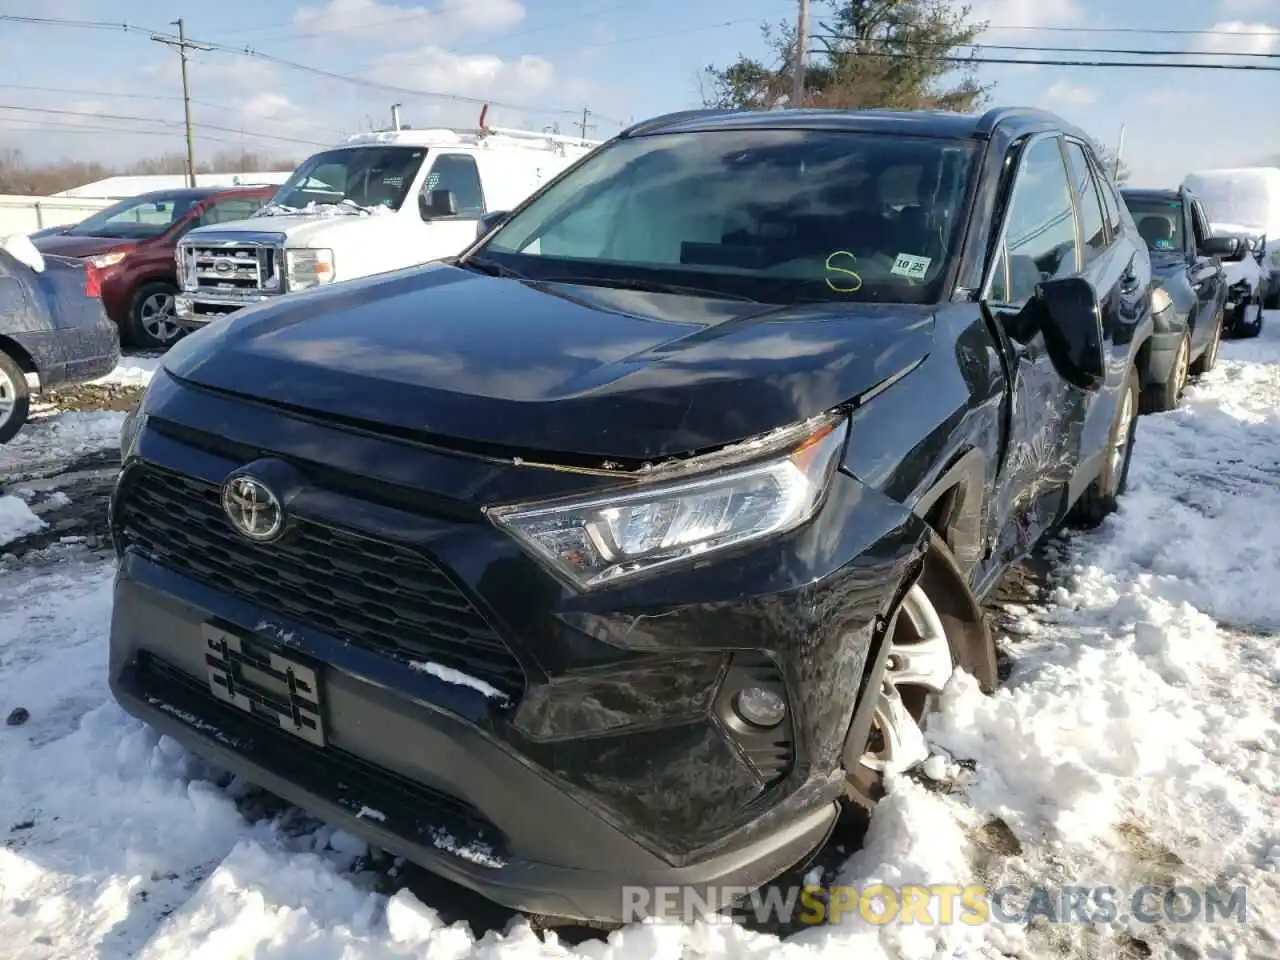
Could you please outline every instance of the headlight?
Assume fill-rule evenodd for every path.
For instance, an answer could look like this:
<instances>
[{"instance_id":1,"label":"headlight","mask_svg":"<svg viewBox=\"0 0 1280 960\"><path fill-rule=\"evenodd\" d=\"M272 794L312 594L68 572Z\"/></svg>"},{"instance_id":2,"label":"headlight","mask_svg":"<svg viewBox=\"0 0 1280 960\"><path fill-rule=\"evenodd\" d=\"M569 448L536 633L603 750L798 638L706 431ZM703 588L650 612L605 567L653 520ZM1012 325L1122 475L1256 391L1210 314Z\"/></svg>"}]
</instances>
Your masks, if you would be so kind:
<instances>
[{"instance_id":1,"label":"headlight","mask_svg":"<svg viewBox=\"0 0 1280 960\"><path fill-rule=\"evenodd\" d=\"M307 289L332 282L335 276L333 250L329 249L286 249L285 254L288 289L292 291Z\"/></svg>"},{"instance_id":2,"label":"headlight","mask_svg":"<svg viewBox=\"0 0 1280 960\"><path fill-rule=\"evenodd\" d=\"M1152 290L1151 299L1153 313L1159 313L1173 306L1173 302L1169 294L1162 288L1157 287Z\"/></svg>"},{"instance_id":3,"label":"headlight","mask_svg":"<svg viewBox=\"0 0 1280 960\"><path fill-rule=\"evenodd\" d=\"M128 255L128 251L114 251L103 254L84 258L87 263L100 270L113 266L123 261Z\"/></svg>"},{"instance_id":4,"label":"headlight","mask_svg":"<svg viewBox=\"0 0 1280 960\"><path fill-rule=\"evenodd\" d=\"M693 474L679 480L666 480L666 474L682 475L675 470L663 471L664 480L645 481L623 492L566 500L487 509L489 518L577 588L587 590L734 547L784 534L806 523L820 507L848 432L847 419L831 417L784 437L769 457L767 450L756 452L755 460L715 469L690 468Z\"/></svg>"}]
</instances>

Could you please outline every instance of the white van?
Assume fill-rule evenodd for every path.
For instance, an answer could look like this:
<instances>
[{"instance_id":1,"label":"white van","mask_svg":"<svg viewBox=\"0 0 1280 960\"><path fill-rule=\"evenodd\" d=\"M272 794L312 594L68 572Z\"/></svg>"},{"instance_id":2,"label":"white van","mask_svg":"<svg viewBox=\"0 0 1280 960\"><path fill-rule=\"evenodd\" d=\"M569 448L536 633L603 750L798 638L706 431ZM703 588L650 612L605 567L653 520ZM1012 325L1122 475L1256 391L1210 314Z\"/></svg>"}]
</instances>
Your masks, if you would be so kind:
<instances>
[{"instance_id":1,"label":"white van","mask_svg":"<svg viewBox=\"0 0 1280 960\"><path fill-rule=\"evenodd\" d=\"M1210 220L1210 226L1214 233L1248 234L1254 237L1265 235L1266 240L1260 270L1268 308L1280 307L1280 167L1251 167L1205 170L1189 173L1182 184L1199 198ZM1241 265L1227 264L1237 272L1251 269L1252 258L1246 257Z\"/></svg>"},{"instance_id":2,"label":"white van","mask_svg":"<svg viewBox=\"0 0 1280 960\"><path fill-rule=\"evenodd\" d=\"M176 318L189 329L222 315L275 296L399 269L454 255L476 239L482 215L513 209L540 186L598 146L598 142L534 132L483 127L473 131L403 129L357 135L304 161L269 203L250 219L196 228L181 238L176 253L180 293L175 302Z\"/></svg>"}]
</instances>

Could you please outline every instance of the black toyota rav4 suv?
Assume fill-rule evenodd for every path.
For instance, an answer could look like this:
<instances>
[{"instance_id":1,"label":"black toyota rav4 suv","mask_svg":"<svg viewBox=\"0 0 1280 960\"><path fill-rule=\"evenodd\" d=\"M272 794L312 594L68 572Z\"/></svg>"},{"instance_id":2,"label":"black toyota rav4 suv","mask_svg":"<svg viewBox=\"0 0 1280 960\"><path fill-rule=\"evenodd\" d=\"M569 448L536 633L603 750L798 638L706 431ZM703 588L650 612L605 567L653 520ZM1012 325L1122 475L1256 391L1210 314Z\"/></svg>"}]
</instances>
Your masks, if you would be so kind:
<instances>
[{"instance_id":1,"label":"black toyota rav4 suv","mask_svg":"<svg viewBox=\"0 0 1280 960\"><path fill-rule=\"evenodd\" d=\"M710 903L771 880L823 846L845 801L875 802L884 773L908 769L928 756L923 722L957 664L989 690L997 683L993 645L977 606L1007 566L1066 518L1099 523L1125 488L1138 409L1138 376L1152 328L1149 254L1084 135L1043 112L999 109L980 116L882 112L697 112L660 118L620 133L510 213L492 212L475 244L456 259L293 296L227 317L174 346L127 425L111 520L119 561L110 649L111 688L125 708L214 762L346 829L516 909L571 918L618 920L640 900L622 888L684 885Z\"/></svg>"}]
</instances>

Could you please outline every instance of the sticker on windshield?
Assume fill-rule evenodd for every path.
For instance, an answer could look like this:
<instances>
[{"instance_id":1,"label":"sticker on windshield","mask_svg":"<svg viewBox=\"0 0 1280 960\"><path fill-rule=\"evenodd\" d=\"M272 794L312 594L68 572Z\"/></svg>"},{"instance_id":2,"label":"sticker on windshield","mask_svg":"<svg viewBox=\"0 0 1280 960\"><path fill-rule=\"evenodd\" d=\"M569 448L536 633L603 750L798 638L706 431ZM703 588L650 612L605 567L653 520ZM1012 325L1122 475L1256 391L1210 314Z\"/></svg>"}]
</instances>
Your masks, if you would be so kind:
<instances>
[{"instance_id":1,"label":"sticker on windshield","mask_svg":"<svg viewBox=\"0 0 1280 960\"><path fill-rule=\"evenodd\" d=\"M923 279L931 263L931 258L912 255L904 253L899 253L896 258L891 271L895 275L906 277L912 279Z\"/></svg>"},{"instance_id":2,"label":"sticker on windshield","mask_svg":"<svg viewBox=\"0 0 1280 960\"><path fill-rule=\"evenodd\" d=\"M1174 245L1173 241L1169 239L1164 239L1163 238L1154 240L1154 244L1157 249L1173 249Z\"/></svg>"}]
</instances>

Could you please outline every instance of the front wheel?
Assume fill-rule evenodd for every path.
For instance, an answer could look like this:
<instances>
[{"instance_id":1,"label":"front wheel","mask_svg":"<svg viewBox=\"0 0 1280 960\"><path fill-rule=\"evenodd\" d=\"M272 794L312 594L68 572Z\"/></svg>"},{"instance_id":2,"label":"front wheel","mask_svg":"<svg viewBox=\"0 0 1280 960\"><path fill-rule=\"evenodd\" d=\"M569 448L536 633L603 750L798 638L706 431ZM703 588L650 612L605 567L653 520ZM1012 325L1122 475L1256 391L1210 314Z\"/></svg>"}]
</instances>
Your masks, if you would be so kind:
<instances>
[{"instance_id":1,"label":"front wheel","mask_svg":"<svg viewBox=\"0 0 1280 960\"><path fill-rule=\"evenodd\" d=\"M1080 526L1095 527L1118 508L1118 498L1126 491L1129 472L1136 435L1140 389L1140 382L1136 369L1130 368L1118 403L1116 416L1109 434L1104 466L1098 477L1091 483L1071 510L1070 519Z\"/></svg>"},{"instance_id":2,"label":"front wheel","mask_svg":"<svg viewBox=\"0 0 1280 960\"><path fill-rule=\"evenodd\" d=\"M1261 303L1249 305L1254 309L1246 310L1245 315L1248 319L1241 323L1239 337L1246 339L1255 338L1259 336L1263 327L1264 311Z\"/></svg>"},{"instance_id":3,"label":"front wheel","mask_svg":"<svg viewBox=\"0 0 1280 960\"><path fill-rule=\"evenodd\" d=\"M1179 343L1172 368L1165 382L1152 384L1143 389L1141 396L1140 412L1146 414L1166 412L1177 408L1190 373L1190 333L1185 333Z\"/></svg>"},{"instance_id":4,"label":"front wheel","mask_svg":"<svg viewBox=\"0 0 1280 960\"><path fill-rule=\"evenodd\" d=\"M1200 376L1209 372L1214 368L1219 354L1222 336L1224 320L1223 313L1220 311L1215 320L1214 326L1204 351L1192 366L1190 372L1192 376Z\"/></svg>"},{"instance_id":5,"label":"front wheel","mask_svg":"<svg viewBox=\"0 0 1280 960\"><path fill-rule=\"evenodd\" d=\"M995 648L978 604L966 586L962 572L942 540L934 536L920 576L907 592L890 621L887 652L882 679L877 689L868 689L865 695L876 698L870 733L859 760L848 772L849 795L860 802L873 803L882 795L885 775L907 771L921 765L930 755L925 733L926 720L957 666L975 677L983 691L991 692L997 683Z\"/></svg>"},{"instance_id":6,"label":"front wheel","mask_svg":"<svg viewBox=\"0 0 1280 960\"><path fill-rule=\"evenodd\" d=\"M125 324L126 339L133 346L150 349L166 349L179 339L184 331L177 321L175 310L175 301L178 291L173 284L161 280L144 284L136 291Z\"/></svg>"}]
</instances>

